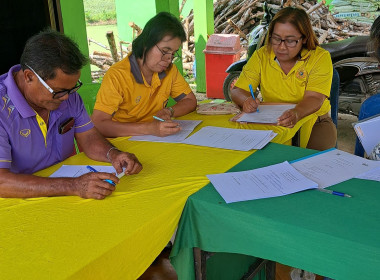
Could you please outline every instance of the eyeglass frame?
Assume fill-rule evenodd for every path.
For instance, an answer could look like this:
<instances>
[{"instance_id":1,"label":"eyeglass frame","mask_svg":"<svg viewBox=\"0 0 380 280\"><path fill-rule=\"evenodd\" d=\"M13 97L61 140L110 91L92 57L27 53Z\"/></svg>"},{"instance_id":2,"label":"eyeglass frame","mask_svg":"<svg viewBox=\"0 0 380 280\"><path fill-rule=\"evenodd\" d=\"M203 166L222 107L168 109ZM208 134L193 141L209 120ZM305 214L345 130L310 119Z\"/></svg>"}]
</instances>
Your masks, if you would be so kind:
<instances>
[{"instance_id":1,"label":"eyeglass frame","mask_svg":"<svg viewBox=\"0 0 380 280\"><path fill-rule=\"evenodd\" d=\"M284 42L284 45L287 47L291 48L295 48L300 40L304 37L302 36L298 39L297 40L289 39L284 39L278 38L271 36L269 38L271 44L277 46L281 45L282 42ZM287 41L287 40L290 41L288 40L296 42L294 46L288 46ZM275 38L277 40L279 40L279 44L273 44L272 39Z\"/></svg>"},{"instance_id":2,"label":"eyeglass frame","mask_svg":"<svg viewBox=\"0 0 380 280\"><path fill-rule=\"evenodd\" d=\"M27 64L25 64L36 76L38 79L47 90L53 95L53 99L57 99L61 98L67 94L71 94L77 91L83 84L78 78L78 81L79 85L74 86L72 89L59 91L55 92L33 69L32 67L31 67ZM63 93L65 94L62 94Z\"/></svg>"},{"instance_id":3,"label":"eyeglass frame","mask_svg":"<svg viewBox=\"0 0 380 280\"><path fill-rule=\"evenodd\" d=\"M165 61L164 58L165 55L169 55L170 54L172 58L171 57L171 62L173 62L174 61L175 63L175 60L180 58L180 54L179 56L178 51L171 53L166 52L164 51L159 47L158 46L156 43L155 45L161 53L162 55L161 60L164 61Z\"/></svg>"}]
</instances>

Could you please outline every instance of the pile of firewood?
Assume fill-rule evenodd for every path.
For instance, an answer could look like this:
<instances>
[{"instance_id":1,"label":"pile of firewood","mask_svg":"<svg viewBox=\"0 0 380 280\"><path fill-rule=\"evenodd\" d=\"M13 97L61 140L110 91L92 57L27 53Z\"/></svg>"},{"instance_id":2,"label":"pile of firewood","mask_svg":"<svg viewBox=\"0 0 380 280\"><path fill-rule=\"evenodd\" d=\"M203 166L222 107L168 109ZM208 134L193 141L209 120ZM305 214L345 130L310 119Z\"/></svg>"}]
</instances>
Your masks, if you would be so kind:
<instances>
[{"instance_id":1,"label":"pile of firewood","mask_svg":"<svg viewBox=\"0 0 380 280\"><path fill-rule=\"evenodd\" d=\"M241 43L244 47L247 44L248 36L255 26L258 25L264 14L263 7L265 1L273 12L277 12L281 9L280 0L247 0L243 1L239 0L219 0L214 3L214 32L220 34L239 34L241 38ZM303 9L309 14L312 24L314 30L321 43L325 43L340 40L354 36L369 34L370 24L356 22L344 19L334 18L329 9L329 7L325 5L325 1L317 2L316 0L306 1L301 0L295 1L286 1L285 6L295 6ZM193 47L194 32L193 11L182 21L188 32L188 49L192 51Z\"/></svg>"},{"instance_id":2,"label":"pile of firewood","mask_svg":"<svg viewBox=\"0 0 380 280\"><path fill-rule=\"evenodd\" d=\"M281 0L218 0L214 2L214 32L218 34L240 34L242 48L246 50L249 39L249 34L260 22L264 14L263 7L265 1L274 13L281 9ZM316 34L320 44L340 40L354 36L368 34L370 29L371 24L357 22L339 18L335 18L329 9L324 0L320 2L316 0L287 0L284 6L295 6L303 9L309 14L314 31ZM194 59L194 31L193 10L187 17L182 19L183 25L187 34L187 41L183 45L182 51L183 63L184 68L191 71ZM91 63L98 66L102 71L106 71L112 63L118 61L120 57L115 50L115 45L113 37L107 35L110 47L105 47L112 53L107 56L94 53L91 57ZM135 31L137 36L141 32L141 28L133 23L129 24ZM246 52L242 51L240 55L244 56Z\"/></svg>"}]
</instances>

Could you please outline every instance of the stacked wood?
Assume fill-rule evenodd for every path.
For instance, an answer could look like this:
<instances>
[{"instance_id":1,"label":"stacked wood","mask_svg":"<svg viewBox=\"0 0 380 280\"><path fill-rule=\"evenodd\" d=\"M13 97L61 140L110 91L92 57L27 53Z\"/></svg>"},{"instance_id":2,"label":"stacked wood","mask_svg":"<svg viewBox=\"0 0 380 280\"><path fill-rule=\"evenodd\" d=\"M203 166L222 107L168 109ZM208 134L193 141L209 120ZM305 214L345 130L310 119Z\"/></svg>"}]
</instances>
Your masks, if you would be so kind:
<instances>
[{"instance_id":1,"label":"stacked wood","mask_svg":"<svg viewBox=\"0 0 380 280\"><path fill-rule=\"evenodd\" d=\"M275 13L281 9L281 0L214 0L214 33L221 34L239 34L243 50L240 55L245 56L249 38L249 34L260 22L264 14L264 2L266 2L270 10ZM316 0L286 0L284 6L295 6L303 9L309 14L313 29L316 34L320 44L345 39L353 36L368 35L371 24L335 17L330 11L324 0L320 2ZM130 51L131 43L120 41L120 48L124 51L118 56L114 41L111 37L109 41L110 47L104 46L104 48L112 53L107 55L94 54L90 56L91 63L98 66L102 71L106 71L112 64L125 56ZM194 17L192 10L189 15L181 20L187 35L187 42L183 43L182 52L183 67L190 72L192 71L195 50L194 49ZM136 36L141 33L142 29L131 21L129 24L133 29ZM101 45L90 38L89 42ZM124 43L128 45L128 48L122 48ZM182 0L181 9L186 1Z\"/></svg>"},{"instance_id":2,"label":"stacked wood","mask_svg":"<svg viewBox=\"0 0 380 280\"><path fill-rule=\"evenodd\" d=\"M281 8L281 1L279 0L222 0L218 0L214 2L214 32L220 34L239 34L241 38L241 43L243 47L247 47L249 34L260 22L264 13L263 8L264 1L273 12L278 12ZM325 43L340 40L354 36L369 34L370 24L357 22L345 19L335 18L324 1L318 2L315 0L287 0L284 6L295 6L304 9L309 15L315 32L321 43ZM188 48L191 52L194 46L193 38L194 33L193 10L183 21L184 25L188 21L188 26L187 30L189 39Z\"/></svg>"}]
</instances>

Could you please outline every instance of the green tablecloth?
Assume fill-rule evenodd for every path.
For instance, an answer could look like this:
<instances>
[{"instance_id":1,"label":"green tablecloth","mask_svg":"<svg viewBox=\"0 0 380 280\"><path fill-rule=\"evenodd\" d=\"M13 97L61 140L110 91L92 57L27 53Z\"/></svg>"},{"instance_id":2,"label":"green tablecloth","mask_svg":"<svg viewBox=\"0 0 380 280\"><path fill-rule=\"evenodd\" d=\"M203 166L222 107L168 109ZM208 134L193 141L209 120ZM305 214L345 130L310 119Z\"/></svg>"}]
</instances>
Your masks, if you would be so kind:
<instances>
[{"instance_id":1,"label":"green tablecloth","mask_svg":"<svg viewBox=\"0 0 380 280\"><path fill-rule=\"evenodd\" d=\"M174 246L171 255L171 260L181 280L194 278L192 247L198 247L206 251L238 253L264 258L310 271L336 279L380 279L380 182L353 179L331 187L332 189L350 194L353 198L345 198L311 190L281 197L226 204L211 184L189 197L180 221ZM262 150L256 152L234 167L229 171L239 171L257 168L281 162L285 160L289 161L315 153L315 151L276 144L272 143Z\"/></svg>"}]
</instances>

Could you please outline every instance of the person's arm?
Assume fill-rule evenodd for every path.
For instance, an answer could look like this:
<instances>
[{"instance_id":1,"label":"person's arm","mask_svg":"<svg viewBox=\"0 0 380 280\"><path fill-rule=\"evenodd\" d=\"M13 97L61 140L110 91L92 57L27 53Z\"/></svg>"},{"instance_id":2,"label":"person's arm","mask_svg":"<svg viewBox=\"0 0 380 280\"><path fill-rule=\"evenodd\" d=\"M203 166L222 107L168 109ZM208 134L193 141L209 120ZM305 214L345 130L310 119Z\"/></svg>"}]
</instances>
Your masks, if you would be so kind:
<instances>
[{"instance_id":1,"label":"person's arm","mask_svg":"<svg viewBox=\"0 0 380 280\"><path fill-rule=\"evenodd\" d=\"M292 127L301 119L319 110L323 104L324 100L325 100L326 96L320 93L311 91L306 91L304 96L302 100L297 104L295 108L286 111L279 117L277 125L287 127Z\"/></svg>"},{"instance_id":2,"label":"person's arm","mask_svg":"<svg viewBox=\"0 0 380 280\"><path fill-rule=\"evenodd\" d=\"M93 122L100 133L106 137L119 137L141 135L145 135L166 136L177 133L181 129L178 126L178 124L169 120L162 122L156 120L152 120L152 122L138 123L130 123L126 122L124 123L112 120L112 116L106 113L99 110L94 109L93 113L91 117Z\"/></svg>"},{"instance_id":3,"label":"person's arm","mask_svg":"<svg viewBox=\"0 0 380 280\"><path fill-rule=\"evenodd\" d=\"M0 197L9 198L24 198L37 197L60 196L66 196L75 195L84 198L103 199L114 191L115 187L103 180L108 179L118 184L119 180L115 175L108 173L88 173L76 178L48 178L25 174L16 174L9 171L10 169L0 168Z\"/></svg>"},{"instance_id":4,"label":"person's arm","mask_svg":"<svg viewBox=\"0 0 380 280\"><path fill-rule=\"evenodd\" d=\"M170 108L165 108L157 112L156 115L157 116L166 120L170 120L173 117L179 117L187 114L195 110L197 105L197 101L195 96L193 92L192 92L188 94L183 98Z\"/></svg>"},{"instance_id":5,"label":"person's arm","mask_svg":"<svg viewBox=\"0 0 380 280\"><path fill-rule=\"evenodd\" d=\"M243 111L243 112L248 113L255 112L257 109L260 102L257 98L253 99L250 93L251 92L249 92L238 87L234 86L231 91L231 97L233 102L240 107Z\"/></svg>"},{"instance_id":6,"label":"person's arm","mask_svg":"<svg viewBox=\"0 0 380 280\"><path fill-rule=\"evenodd\" d=\"M125 152L120 151L116 148L98 132L96 128L93 128L89 130L81 133L76 133L75 137L79 145L83 150L86 155L90 158L94 160L106 162L110 162L114 167L119 174L123 171L123 167L126 168L125 173L128 174L137 174L142 170L142 166L135 155L131 153Z\"/></svg>"}]
</instances>

